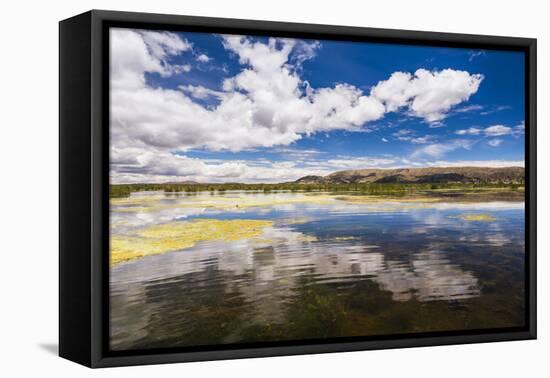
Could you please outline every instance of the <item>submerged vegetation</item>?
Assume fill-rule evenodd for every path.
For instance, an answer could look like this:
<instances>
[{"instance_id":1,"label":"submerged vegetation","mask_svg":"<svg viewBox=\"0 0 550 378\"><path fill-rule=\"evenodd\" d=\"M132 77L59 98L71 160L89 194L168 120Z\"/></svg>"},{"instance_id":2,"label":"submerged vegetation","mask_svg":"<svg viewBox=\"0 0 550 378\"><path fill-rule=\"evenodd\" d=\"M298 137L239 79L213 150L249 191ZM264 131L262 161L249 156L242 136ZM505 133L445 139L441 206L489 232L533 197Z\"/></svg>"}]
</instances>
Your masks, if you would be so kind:
<instances>
[{"instance_id":1,"label":"submerged vegetation","mask_svg":"<svg viewBox=\"0 0 550 378\"><path fill-rule=\"evenodd\" d=\"M200 241L215 240L234 241L259 236L264 228L272 225L273 221L257 220L233 220L200 219L188 222L177 222L152 226L130 235L113 235L111 239L111 265L121 262L143 257L191 247Z\"/></svg>"},{"instance_id":2,"label":"submerged vegetation","mask_svg":"<svg viewBox=\"0 0 550 378\"><path fill-rule=\"evenodd\" d=\"M487 222L494 221L497 219L493 216L488 214L464 214L458 217L461 219L467 221L482 221Z\"/></svg>"}]
</instances>

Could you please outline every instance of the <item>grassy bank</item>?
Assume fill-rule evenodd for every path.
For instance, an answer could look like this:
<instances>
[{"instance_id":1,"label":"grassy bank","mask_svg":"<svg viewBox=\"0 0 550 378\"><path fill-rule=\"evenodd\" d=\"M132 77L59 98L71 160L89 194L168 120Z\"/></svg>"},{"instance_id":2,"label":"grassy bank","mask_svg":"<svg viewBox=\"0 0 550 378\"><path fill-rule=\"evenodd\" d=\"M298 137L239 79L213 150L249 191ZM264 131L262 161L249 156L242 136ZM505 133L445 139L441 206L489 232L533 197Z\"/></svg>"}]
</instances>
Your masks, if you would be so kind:
<instances>
[{"instance_id":1,"label":"grassy bank","mask_svg":"<svg viewBox=\"0 0 550 378\"><path fill-rule=\"evenodd\" d=\"M326 192L331 193L352 192L367 195L387 195L404 196L414 194L446 195L451 196L460 192L479 193L488 191L501 192L512 192L523 193L524 188L522 184L486 183L464 184L458 183L436 184L405 184L387 183L383 184L371 183L337 184L298 184L294 183L262 184L225 183L221 184L127 184L109 185L109 198L126 198L133 192L148 191L163 191L167 193L194 193L205 192L220 193L237 190L269 193L275 191L306 192Z\"/></svg>"}]
</instances>

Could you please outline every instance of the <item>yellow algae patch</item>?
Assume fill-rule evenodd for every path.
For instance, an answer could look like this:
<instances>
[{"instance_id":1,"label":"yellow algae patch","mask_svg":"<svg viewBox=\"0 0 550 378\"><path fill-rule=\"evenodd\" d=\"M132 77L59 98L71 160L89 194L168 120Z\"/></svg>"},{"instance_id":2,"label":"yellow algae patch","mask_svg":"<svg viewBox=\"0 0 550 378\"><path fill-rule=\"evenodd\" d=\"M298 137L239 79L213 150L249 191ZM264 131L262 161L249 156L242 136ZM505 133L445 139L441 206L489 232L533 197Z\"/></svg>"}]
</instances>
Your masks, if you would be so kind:
<instances>
[{"instance_id":1,"label":"yellow algae patch","mask_svg":"<svg viewBox=\"0 0 550 378\"><path fill-rule=\"evenodd\" d=\"M333 197L337 200L353 203L385 203L389 202L410 203L425 203L442 202L442 198L422 197L400 197L378 196L365 196L359 195L357 196L343 196Z\"/></svg>"},{"instance_id":2,"label":"yellow algae patch","mask_svg":"<svg viewBox=\"0 0 550 378\"><path fill-rule=\"evenodd\" d=\"M243 195L229 195L221 196L201 195L170 198L156 196L138 198L116 199L111 199L111 205L125 205L115 208L119 212L140 212L157 211L169 209L188 208L209 208L225 210L237 210L243 208L299 204L327 204L334 203L334 196L323 194L306 195L302 194L287 195L267 194L251 195L245 194ZM159 203L161 199L166 199L171 200L171 203Z\"/></svg>"},{"instance_id":3,"label":"yellow algae patch","mask_svg":"<svg viewBox=\"0 0 550 378\"><path fill-rule=\"evenodd\" d=\"M275 194L275 196L257 197L250 198L246 197L241 197L233 200L234 204L240 207L274 206L277 205L302 204L302 203L321 204L333 203L334 200L332 196L328 195L298 195L277 197Z\"/></svg>"},{"instance_id":4,"label":"yellow algae patch","mask_svg":"<svg viewBox=\"0 0 550 378\"><path fill-rule=\"evenodd\" d=\"M459 218L466 221L494 221L497 219L496 218L488 214L464 214L457 217Z\"/></svg>"},{"instance_id":5,"label":"yellow algae patch","mask_svg":"<svg viewBox=\"0 0 550 378\"><path fill-rule=\"evenodd\" d=\"M301 242L317 242L318 240L319 239L315 236L311 235L306 235L304 234L296 238Z\"/></svg>"},{"instance_id":6,"label":"yellow algae patch","mask_svg":"<svg viewBox=\"0 0 550 378\"><path fill-rule=\"evenodd\" d=\"M334 237L333 240L338 241L346 241L353 240L357 240L360 238L353 236L343 236L341 237Z\"/></svg>"},{"instance_id":7,"label":"yellow algae patch","mask_svg":"<svg viewBox=\"0 0 550 378\"><path fill-rule=\"evenodd\" d=\"M291 225L295 225L304 224L309 222L313 220L312 219L307 217L298 217L296 218L290 218L283 220L283 224Z\"/></svg>"},{"instance_id":8,"label":"yellow algae patch","mask_svg":"<svg viewBox=\"0 0 550 378\"><path fill-rule=\"evenodd\" d=\"M152 205L157 203L161 200L165 198L164 195L155 194L157 195L130 196L125 198L110 198L110 204L114 206L135 206Z\"/></svg>"},{"instance_id":9,"label":"yellow algae patch","mask_svg":"<svg viewBox=\"0 0 550 378\"><path fill-rule=\"evenodd\" d=\"M124 226L128 226L132 224L131 223L127 221L112 221L111 219L110 226L112 228Z\"/></svg>"},{"instance_id":10,"label":"yellow algae patch","mask_svg":"<svg viewBox=\"0 0 550 378\"><path fill-rule=\"evenodd\" d=\"M133 259L191 247L200 241L217 240L232 241L255 237L261 234L263 228L272 226L274 222L261 220L228 220L200 219L187 222L177 222L152 226L127 236L115 235L111 237L111 265Z\"/></svg>"},{"instance_id":11,"label":"yellow algae patch","mask_svg":"<svg viewBox=\"0 0 550 378\"><path fill-rule=\"evenodd\" d=\"M147 196L139 196L123 198L110 198L110 205L115 208L111 210L118 212L141 212L152 211L156 210L161 206L160 201L164 199L164 196L160 195L149 195Z\"/></svg>"},{"instance_id":12,"label":"yellow algae patch","mask_svg":"<svg viewBox=\"0 0 550 378\"><path fill-rule=\"evenodd\" d=\"M130 207L125 207L117 208L116 211L125 213L127 212L131 213L136 212L142 212L155 211L162 210L162 208L157 206L143 207L145 206L128 206Z\"/></svg>"}]
</instances>

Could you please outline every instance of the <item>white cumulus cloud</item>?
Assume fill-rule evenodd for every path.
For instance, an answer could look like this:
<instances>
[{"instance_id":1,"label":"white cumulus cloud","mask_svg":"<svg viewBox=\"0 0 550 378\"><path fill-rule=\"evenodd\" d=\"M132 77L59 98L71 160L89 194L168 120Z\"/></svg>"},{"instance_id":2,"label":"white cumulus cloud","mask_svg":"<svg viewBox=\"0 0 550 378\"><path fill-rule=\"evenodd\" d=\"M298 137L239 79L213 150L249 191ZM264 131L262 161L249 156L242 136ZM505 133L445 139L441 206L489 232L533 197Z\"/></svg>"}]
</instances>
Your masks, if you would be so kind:
<instances>
[{"instance_id":1,"label":"white cumulus cloud","mask_svg":"<svg viewBox=\"0 0 550 378\"><path fill-rule=\"evenodd\" d=\"M192 46L189 42L171 33L147 31L138 31L123 29L110 29L110 49L111 55L110 68L111 84L116 89L136 89L145 86L144 72L157 73L163 76L167 76L179 71L187 71L188 66L176 66L168 64L166 60L168 56L190 50Z\"/></svg>"},{"instance_id":2,"label":"white cumulus cloud","mask_svg":"<svg viewBox=\"0 0 550 378\"><path fill-rule=\"evenodd\" d=\"M388 80L379 82L370 93L385 104L387 111L395 111L405 106L412 115L423 118L428 122L437 122L444 119L451 108L469 99L478 89L484 75L478 74L471 74L466 71L447 69L440 71L429 71L425 69L419 69L413 74L406 72L394 72Z\"/></svg>"},{"instance_id":3,"label":"white cumulus cloud","mask_svg":"<svg viewBox=\"0 0 550 378\"><path fill-rule=\"evenodd\" d=\"M288 146L307 135L335 130L364 131L367 123L380 119L387 113L406 107L411 114L432 123L442 120L453 106L465 101L478 90L482 75L448 69L441 71L416 70L415 74L396 72L387 80L379 83L368 93L351 84L340 83L330 87L315 88L301 77L301 65L314 58L320 43L270 37L266 43L239 36L221 36L224 48L236 57L241 65L240 72L225 79L221 88L209 88L198 85L184 85L174 89L149 86L145 74L157 74L163 77L188 74L193 69L191 65L174 65L173 57L193 53L193 44L175 33L121 29L110 29L111 106L110 111L113 178L116 182L156 181L173 177L187 177L201 181L283 181L297 178L307 174L325 174L334 169L336 163L351 167L391 164L388 160L356 159L351 163L341 159L307 168L280 166L239 161L212 162L186 157L185 153L193 148L215 151L241 151L259 148ZM437 151L448 148L430 144L422 154L436 157L444 154ZM204 105L199 100L215 98L216 104ZM429 143L427 137L416 137L414 143ZM200 54L195 59L204 63L209 56Z\"/></svg>"},{"instance_id":4,"label":"white cumulus cloud","mask_svg":"<svg viewBox=\"0 0 550 378\"><path fill-rule=\"evenodd\" d=\"M490 126L484 129L473 127L466 129L457 130L454 134L461 135L484 135L488 137L493 137L509 135L522 132L524 127L522 123L514 128L502 125L496 125Z\"/></svg>"},{"instance_id":5,"label":"white cumulus cloud","mask_svg":"<svg viewBox=\"0 0 550 378\"><path fill-rule=\"evenodd\" d=\"M513 131L511 127L509 127L502 125L495 125L493 126L488 127L484 130L484 134L487 136L500 136L512 134Z\"/></svg>"},{"instance_id":6,"label":"white cumulus cloud","mask_svg":"<svg viewBox=\"0 0 550 378\"><path fill-rule=\"evenodd\" d=\"M205 54L201 54L196 57L196 60L202 63L207 63L212 59L209 57Z\"/></svg>"},{"instance_id":7,"label":"white cumulus cloud","mask_svg":"<svg viewBox=\"0 0 550 378\"><path fill-rule=\"evenodd\" d=\"M481 129L473 127L471 127L467 129L457 130L455 133L458 135L479 135L482 131Z\"/></svg>"}]
</instances>

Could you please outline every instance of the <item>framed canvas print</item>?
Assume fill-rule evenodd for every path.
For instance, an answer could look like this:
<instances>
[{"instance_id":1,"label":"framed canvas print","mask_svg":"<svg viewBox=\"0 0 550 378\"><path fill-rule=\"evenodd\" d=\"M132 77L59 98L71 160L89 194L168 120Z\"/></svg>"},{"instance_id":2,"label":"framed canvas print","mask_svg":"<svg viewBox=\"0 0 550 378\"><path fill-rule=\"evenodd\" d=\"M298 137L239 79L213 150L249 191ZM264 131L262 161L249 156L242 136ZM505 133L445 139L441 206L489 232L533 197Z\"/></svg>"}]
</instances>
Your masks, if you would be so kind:
<instances>
[{"instance_id":1,"label":"framed canvas print","mask_svg":"<svg viewBox=\"0 0 550 378\"><path fill-rule=\"evenodd\" d=\"M536 127L536 41L532 39L101 11L92 11L60 22L60 356L91 367L144 364L526 339L536 338Z\"/></svg>"}]
</instances>

